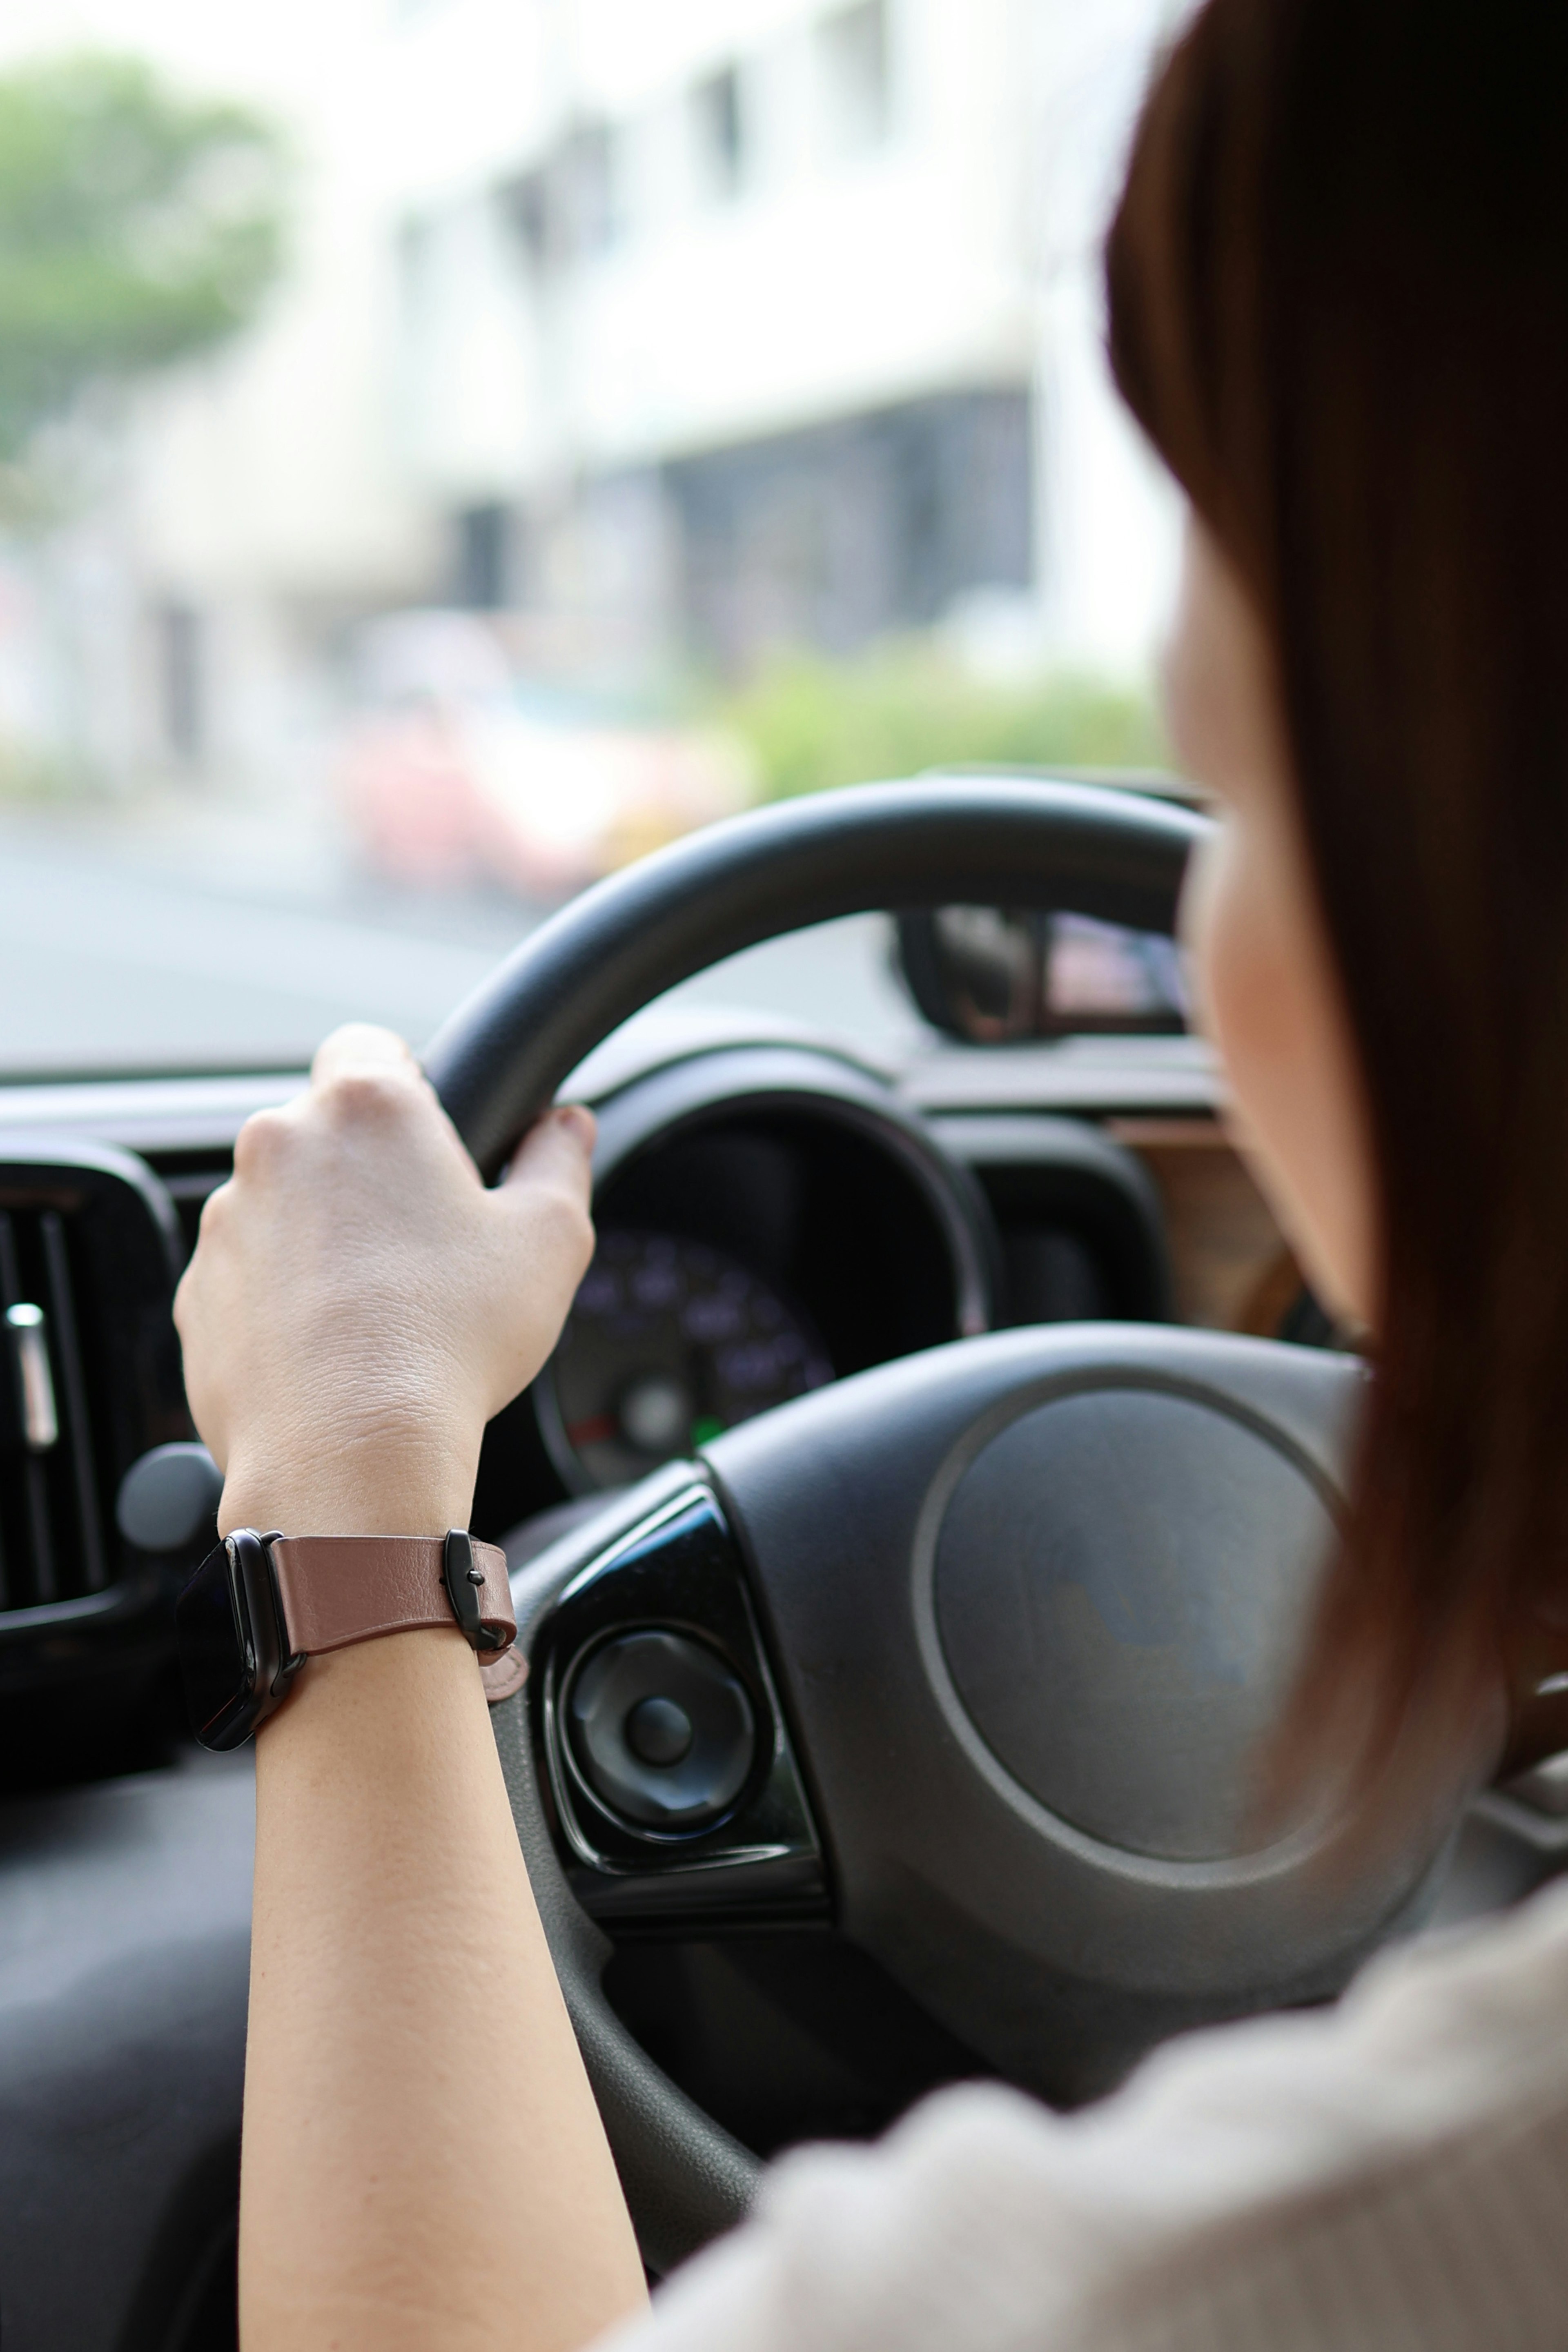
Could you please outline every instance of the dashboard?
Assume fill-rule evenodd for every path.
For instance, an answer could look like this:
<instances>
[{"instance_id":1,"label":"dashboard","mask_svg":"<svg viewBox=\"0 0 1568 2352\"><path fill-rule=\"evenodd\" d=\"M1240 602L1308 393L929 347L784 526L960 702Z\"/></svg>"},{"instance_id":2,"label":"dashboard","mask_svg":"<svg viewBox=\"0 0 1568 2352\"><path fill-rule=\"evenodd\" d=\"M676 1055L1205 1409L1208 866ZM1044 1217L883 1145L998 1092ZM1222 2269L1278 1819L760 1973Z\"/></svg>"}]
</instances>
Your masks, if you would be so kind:
<instances>
[{"instance_id":1,"label":"dashboard","mask_svg":"<svg viewBox=\"0 0 1568 2352\"><path fill-rule=\"evenodd\" d=\"M690 1021L643 1024L636 1051L584 1077L601 1127L595 1170L598 1246L553 1359L486 1433L474 1514L475 1531L525 1553L562 1512L642 1475L770 1406L898 1357L1004 1325L1088 1318L1175 1318L1231 1328L1326 1338L1277 1228L1218 1124L1213 1076L1202 1050L1183 1036L1071 1041L980 1051L939 1044L902 1069L879 1065L794 1028ZM0 1788L132 1767L181 1728L170 1664L169 1601L206 1538L171 1555L142 1552L119 1528L117 1496L129 1468L152 1446L190 1435L169 1308L205 1198L228 1175L237 1128L253 1109L289 1098L302 1080L283 1076L0 1087L0 1308L12 1370L0 1397Z\"/></svg>"},{"instance_id":2,"label":"dashboard","mask_svg":"<svg viewBox=\"0 0 1568 2352\"><path fill-rule=\"evenodd\" d=\"M994 1246L980 1194L964 1171L871 1075L816 1051L766 1045L718 1052L653 1071L603 1104L595 1177L598 1247L554 1358L536 1386L533 1403L549 1456L568 1488L576 1493L627 1482L773 1404L867 1367L989 1326Z\"/></svg>"}]
</instances>

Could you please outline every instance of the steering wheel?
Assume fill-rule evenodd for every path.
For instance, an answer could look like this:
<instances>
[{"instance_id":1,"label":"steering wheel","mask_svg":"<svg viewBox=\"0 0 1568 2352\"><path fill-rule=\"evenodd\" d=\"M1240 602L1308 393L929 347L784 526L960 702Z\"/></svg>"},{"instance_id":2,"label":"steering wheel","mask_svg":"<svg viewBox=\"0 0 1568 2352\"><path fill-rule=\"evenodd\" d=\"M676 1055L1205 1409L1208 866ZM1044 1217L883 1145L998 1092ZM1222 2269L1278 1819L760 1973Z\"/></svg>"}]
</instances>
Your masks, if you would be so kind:
<instances>
[{"instance_id":1,"label":"steering wheel","mask_svg":"<svg viewBox=\"0 0 1568 2352\"><path fill-rule=\"evenodd\" d=\"M838 1926L989 2069L1058 2100L1091 2095L1171 2031L1219 2017L1331 1996L1430 1885L1458 1807L1454 1789L1357 1864L1344 1812L1326 1801L1264 1837L1247 1812L1247 1760L1281 1704L1332 1532L1361 1369L1346 1357L1163 1325L1055 1325L962 1340L861 1373L745 1423L617 1497L513 1579L530 1684L493 1713L516 1821L565 1994L649 2268L661 2273L745 2212L758 2163L658 2068L617 2019L600 1985L612 1946L598 1921L634 1901L700 1935L706 1925L830 1906ZM1184 867L1205 820L1167 802L1066 782L940 779L851 790L737 818L685 840L590 889L534 932L446 1025L426 1058L438 1093L487 1177L588 1051L658 993L740 948L835 916L957 902L1053 908L1169 934Z\"/></svg>"}]
</instances>

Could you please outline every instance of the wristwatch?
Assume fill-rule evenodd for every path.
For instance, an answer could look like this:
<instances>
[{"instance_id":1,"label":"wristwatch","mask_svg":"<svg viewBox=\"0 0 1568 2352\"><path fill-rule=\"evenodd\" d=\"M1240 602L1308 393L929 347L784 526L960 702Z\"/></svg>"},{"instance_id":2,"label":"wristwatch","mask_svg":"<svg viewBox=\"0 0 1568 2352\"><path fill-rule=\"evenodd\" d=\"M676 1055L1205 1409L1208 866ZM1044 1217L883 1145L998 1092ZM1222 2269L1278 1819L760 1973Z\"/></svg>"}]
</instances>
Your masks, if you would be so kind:
<instances>
[{"instance_id":1,"label":"wristwatch","mask_svg":"<svg viewBox=\"0 0 1568 2352\"><path fill-rule=\"evenodd\" d=\"M175 1624L188 1708L195 1737L206 1748L222 1752L241 1746L284 1699L295 1676L310 1656L398 1632L456 1623L480 1657L492 1700L521 1685L524 1672L510 1647L517 1634L504 1552L455 1528L442 1538L367 1537L290 1537L240 1528L221 1542L196 1570L176 1601Z\"/></svg>"}]
</instances>

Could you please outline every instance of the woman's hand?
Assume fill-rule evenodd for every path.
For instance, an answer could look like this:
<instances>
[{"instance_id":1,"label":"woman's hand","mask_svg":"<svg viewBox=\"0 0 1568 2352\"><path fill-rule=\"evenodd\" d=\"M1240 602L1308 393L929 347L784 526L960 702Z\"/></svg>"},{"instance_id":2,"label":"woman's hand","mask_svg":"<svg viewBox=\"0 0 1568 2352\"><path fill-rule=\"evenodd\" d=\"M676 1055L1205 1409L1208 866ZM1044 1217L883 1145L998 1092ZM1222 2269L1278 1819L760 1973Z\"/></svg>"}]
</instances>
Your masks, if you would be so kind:
<instances>
[{"instance_id":1,"label":"woman's hand","mask_svg":"<svg viewBox=\"0 0 1568 2352\"><path fill-rule=\"evenodd\" d=\"M436 1533L468 1521L483 1425L534 1376L552 1349L594 1246L588 1213L592 1116L579 1108L549 1113L523 1142L502 1187L488 1191L405 1045L384 1030L353 1024L330 1037L317 1055L308 1092L286 1108L252 1117L237 1138L234 1178L212 1195L175 1305L192 1416L226 1478L221 1525L279 1526L290 1533Z\"/></svg>"}]
</instances>

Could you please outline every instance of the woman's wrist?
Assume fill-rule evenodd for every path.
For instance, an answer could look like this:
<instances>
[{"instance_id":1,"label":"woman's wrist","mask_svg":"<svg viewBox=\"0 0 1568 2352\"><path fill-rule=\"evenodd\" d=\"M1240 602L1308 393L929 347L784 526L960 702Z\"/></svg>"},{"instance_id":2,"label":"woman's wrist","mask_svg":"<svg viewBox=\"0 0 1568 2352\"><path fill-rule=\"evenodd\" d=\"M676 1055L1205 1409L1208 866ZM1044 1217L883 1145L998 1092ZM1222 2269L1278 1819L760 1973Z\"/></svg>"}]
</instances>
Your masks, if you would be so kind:
<instances>
[{"instance_id":1,"label":"woman's wrist","mask_svg":"<svg viewBox=\"0 0 1568 2352\"><path fill-rule=\"evenodd\" d=\"M478 1448L425 1429L372 1440L251 1444L230 1457L217 1522L222 1533L247 1526L294 1534L440 1536L452 1527L468 1527L474 1490Z\"/></svg>"}]
</instances>

